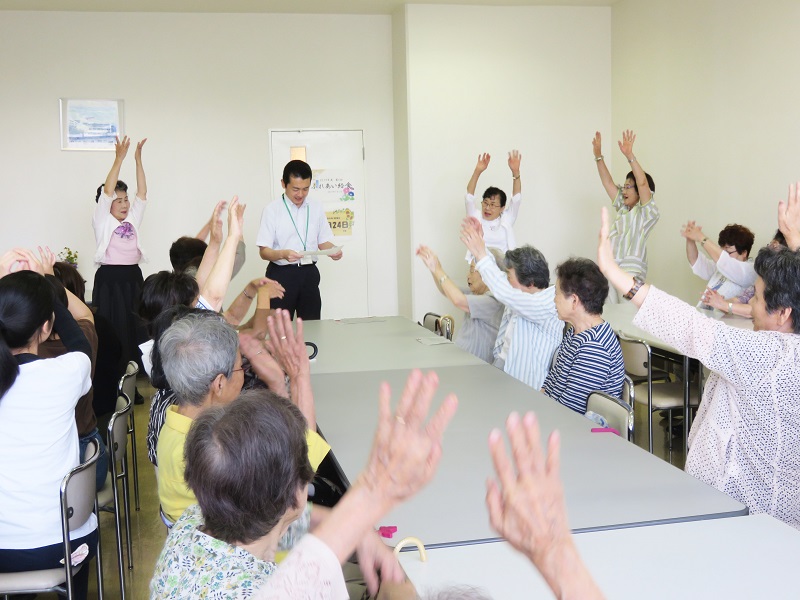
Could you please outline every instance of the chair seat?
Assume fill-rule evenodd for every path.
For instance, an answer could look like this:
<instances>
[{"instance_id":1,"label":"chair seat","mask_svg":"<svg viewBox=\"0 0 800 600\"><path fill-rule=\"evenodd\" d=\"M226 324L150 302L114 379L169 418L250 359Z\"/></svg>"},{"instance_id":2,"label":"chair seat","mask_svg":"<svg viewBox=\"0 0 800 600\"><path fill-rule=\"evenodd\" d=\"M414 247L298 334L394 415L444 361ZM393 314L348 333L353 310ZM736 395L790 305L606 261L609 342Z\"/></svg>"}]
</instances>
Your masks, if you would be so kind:
<instances>
[{"instance_id":1,"label":"chair seat","mask_svg":"<svg viewBox=\"0 0 800 600\"><path fill-rule=\"evenodd\" d=\"M653 410L668 410L684 407L684 387L682 383L678 382L672 382L670 383L659 383L652 386L653 397L652 406ZM648 405L647 394L647 384L640 384L635 386L635 402L644 405ZM696 390L690 388L690 406L697 407L699 403L697 397Z\"/></svg>"},{"instance_id":2,"label":"chair seat","mask_svg":"<svg viewBox=\"0 0 800 600\"><path fill-rule=\"evenodd\" d=\"M61 587L65 584L65 572L63 568L52 569L11 573L0 573L0 594L35 593L54 588ZM83 565L79 565L73 568L73 574L77 573Z\"/></svg>"}]
</instances>

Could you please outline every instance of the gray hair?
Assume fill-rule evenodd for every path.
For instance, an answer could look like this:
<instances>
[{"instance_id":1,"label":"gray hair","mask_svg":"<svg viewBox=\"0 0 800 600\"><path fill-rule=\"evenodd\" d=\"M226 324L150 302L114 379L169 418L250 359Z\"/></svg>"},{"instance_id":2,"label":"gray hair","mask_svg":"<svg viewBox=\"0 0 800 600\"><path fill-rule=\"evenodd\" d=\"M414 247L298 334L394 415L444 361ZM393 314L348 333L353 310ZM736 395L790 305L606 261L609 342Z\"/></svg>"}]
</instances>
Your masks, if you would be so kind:
<instances>
[{"instance_id":1,"label":"gray hair","mask_svg":"<svg viewBox=\"0 0 800 600\"><path fill-rule=\"evenodd\" d=\"M505 263L507 268L513 268L520 284L526 287L533 285L537 288L542 289L549 287L549 280L550 274L548 264L543 254L531 245L525 245L515 249L507 251L505 257Z\"/></svg>"},{"instance_id":2,"label":"gray hair","mask_svg":"<svg viewBox=\"0 0 800 600\"><path fill-rule=\"evenodd\" d=\"M427 595L425 600L492 600L490 596L485 593L482 589L472 586L452 586Z\"/></svg>"},{"instance_id":3,"label":"gray hair","mask_svg":"<svg viewBox=\"0 0 800 600\"><path fill-rule=\"evenodd\" d=\"M176 394L178 404L199 406L208 394L212 382L220 373L231 378L236 359L239 344L237 332L217 314L211 311L195 314L190 314L178 320L167 329L158 341L164 373L171 388Z\"/></svg>"},{"instance_id":4,"label":"gray hair","mask_svg":"<svg viewBox=\"0 0 800 600\"><path fill-rule=\"evenodd\" d=\"M499 249L494 247L487 247L486 250L491 255L499 269L504 273L507 271L503 252Z\"/></svg>"}]
</instances>

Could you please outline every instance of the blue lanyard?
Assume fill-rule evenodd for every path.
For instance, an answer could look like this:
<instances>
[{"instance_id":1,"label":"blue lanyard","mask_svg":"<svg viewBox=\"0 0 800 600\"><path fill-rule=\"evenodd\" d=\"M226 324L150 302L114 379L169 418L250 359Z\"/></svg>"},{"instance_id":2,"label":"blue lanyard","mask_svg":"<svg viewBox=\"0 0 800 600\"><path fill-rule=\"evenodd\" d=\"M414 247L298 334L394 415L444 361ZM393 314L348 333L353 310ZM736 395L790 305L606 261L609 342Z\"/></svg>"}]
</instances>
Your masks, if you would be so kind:
<instances>
[{"instance_id":1,"label":"blue lanyard","mask_svg":"<svg viewBox=\"0 0 800 600\"><path fill-rule=\"evenodd\" d=\"M307 250L307 239L309 227L309 214L310 212L309 207L306 203L307 214L307 218L305 239L302 239L294 219L288 206L285 199L285 195L282 193L282 199L285 207L297 234L305 250Z\"/></svg>"}]
</instances>

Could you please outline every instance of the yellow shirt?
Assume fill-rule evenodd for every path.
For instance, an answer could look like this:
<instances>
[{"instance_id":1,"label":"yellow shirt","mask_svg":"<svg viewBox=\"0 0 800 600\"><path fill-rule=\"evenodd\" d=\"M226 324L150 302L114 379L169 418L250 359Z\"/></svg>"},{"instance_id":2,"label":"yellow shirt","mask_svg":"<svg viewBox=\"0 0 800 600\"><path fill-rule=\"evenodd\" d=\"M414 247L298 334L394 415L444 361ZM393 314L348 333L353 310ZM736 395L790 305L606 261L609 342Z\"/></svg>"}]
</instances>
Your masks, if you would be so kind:
<instances>
[{"instance_id":1,"label":"yellow shirt","mask_svg":"<svg viewBox=\"0 0 800 600\"><path fill-rule=\"evenodd\" d=\"M166 413L165 421L160 433L157 445L158 467L158 493L162 511L174 523L189 506L197 503L195 496L185 483L184 476L185 465L184 458L184 449L185 441L193 420L178 413L177 406L170 406ZM307 430L306 434L309 462L315 471L330 450L330 446L315 432Z\"/></svg>"}]
</instances>

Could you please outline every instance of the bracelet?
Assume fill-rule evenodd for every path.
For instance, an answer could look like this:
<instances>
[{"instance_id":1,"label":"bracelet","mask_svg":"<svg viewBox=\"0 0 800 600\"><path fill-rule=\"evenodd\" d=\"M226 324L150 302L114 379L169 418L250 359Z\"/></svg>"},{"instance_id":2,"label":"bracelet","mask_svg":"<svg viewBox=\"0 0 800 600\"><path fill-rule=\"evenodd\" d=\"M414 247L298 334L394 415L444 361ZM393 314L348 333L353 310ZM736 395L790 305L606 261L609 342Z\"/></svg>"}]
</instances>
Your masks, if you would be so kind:
<instances>
[{"instance_id":1,"label":"bracelet","mask_svg":"<svg viewBox=\"0 0 800 600\"><path fill-rule=\"evenodd\" d=\"M708 240L708 239L709 238L705 237L700 241L701 246L705 244Z\"/></svg>"},{"instance_id":2,"label":"bracelet","mask_svg":"<svg viewBox=\"0 0 800 600\"><path fill-rule=\"evenodd\" d=\"M512 181L515 181L520 179L520 175L514 176L512 174Z\"/></svg>"},{"instance_id":3,"label":"bracelet","mask_svg":"<svg viewBox=\"0 0 800 600\"><path fill-rule=\"evenodd\" d=\"M636 161L637 160L635 156L633 158L629 159L628 160L629 163L632 163Z\"/></svg>"},{"instance_id":4,"label":"bracelet","mask_svg":"<svg viewBox=\"0 0 800 600\"><path fill-rule=\"evenodd\" d=\"M644 280L643 280L637 276L634 276L633 281L633 285L627 293L623 295L623 298L627 300L631 300L638 292L640 288L644 285Z\"/></svg>"},{"instance_id":5,"label":"bracelet","mask_svg":"<svg viewBox=\"0 0 800 600\"><path fill-rule=\"evenodd\" d=\"M246 288L245 288L242 293L245 297L251 300L255 299L254 298L254 296L251 296L247 294Z\"/></svg>"},{"instance_id":6,"label":"bracelet","mask_svg":"<svg viewBox=\"0 0 800 600\"><path fill-rule=\"evenodd\" d=\"M598 162L604 159L604 156L602 155L599 156L594 158L595 162Z\"/></svg>"},{"instance_id":7,"label":"bracelet","mask_svg":"<svg viewBox=\"0 0 800 600\"><path fill-rule=\"evenodd\" d=\"M438 279L439 285L442 285L448 278L449 277L445 274Z\"/></svg>"},{"instance_id":8,"label":"bracelet","mask_svg":"<svg viewBox=\"0 0 800 600\"><path fill-rule=\"evenodd\" d=\"M732 302L728 302L728 312L729 314L733 314L733 304Z\"/></svg>"}]
</instances>

